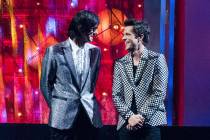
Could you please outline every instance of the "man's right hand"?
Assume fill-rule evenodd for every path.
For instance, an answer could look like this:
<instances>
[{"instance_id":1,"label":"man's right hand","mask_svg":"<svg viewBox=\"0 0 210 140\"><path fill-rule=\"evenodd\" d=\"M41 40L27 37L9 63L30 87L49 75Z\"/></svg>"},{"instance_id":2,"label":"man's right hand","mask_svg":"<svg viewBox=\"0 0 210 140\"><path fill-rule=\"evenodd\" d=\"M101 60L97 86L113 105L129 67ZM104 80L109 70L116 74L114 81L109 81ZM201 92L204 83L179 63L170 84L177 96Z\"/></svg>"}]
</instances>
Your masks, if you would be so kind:
<instances>
[{"instance_id":1,"label":"man's right hand","mask_svg":"<svg viewBox=\"0 0 210 140\"><path fill-rule=\"evenodd\" d=\"M136 126L137 125L142 126L144 122L144 117L143 116L139 114L137 114L130 116L130 118L128 120L128 124L132 127Z\"/></svg>"}]
</instances>

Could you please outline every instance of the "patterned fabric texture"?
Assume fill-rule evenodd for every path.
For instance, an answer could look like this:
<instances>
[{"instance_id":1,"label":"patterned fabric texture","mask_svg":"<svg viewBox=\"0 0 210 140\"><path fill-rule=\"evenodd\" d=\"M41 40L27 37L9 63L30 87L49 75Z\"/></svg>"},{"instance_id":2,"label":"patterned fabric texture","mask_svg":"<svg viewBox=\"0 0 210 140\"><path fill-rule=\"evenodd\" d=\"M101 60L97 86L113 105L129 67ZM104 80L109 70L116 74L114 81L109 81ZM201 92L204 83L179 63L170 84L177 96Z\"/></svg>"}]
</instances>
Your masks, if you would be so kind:
<instances>
[{"instance_id":1,"label":"patterned fabric texture","mask_svg":"<svg viewBox=\"0 0 210 140\"><path fill-rule=\"evenodd\" d=\"M75 65L73 60L72 53L71 45L68 40L47 48L44 59L43 58L40 86L45 99L50 109L49 121L49 125L54 128L61 129L67 129L71 128L77 116L79 109L82 104L91 122L94 127L102 127L101 117L98 104L94 92L100 64L100 60L101 54L100 49L93 45L88 44L89 62L89 66L84 69L82 76L82 81L78 81Z\"/></svg>"},{"instance_id":2,"label":"patterned fabric texture","mask_svg":"<svg viewBox=\"0 0 210 140\"><path fill-rule=\"evenodd\" d=\"M141 56L139 65L138 65L135 77L133 75L133 66L131 54L129 53L121 59L116 60L114 68L113 91L113 100L118 112L119 112L119 117L117 129L119 130L129 117L134 114L131 110L132 97L135 96L137 109L137 112L142 115L145 119L145 124L148 124L152 126L157 126L167 124L166 115L166 111L164 101L166 94L167 85L168 77L168 70L165 58L163 54L156 53L145 48L144 48L143 52Z\"/></svg>"}]
</instances>

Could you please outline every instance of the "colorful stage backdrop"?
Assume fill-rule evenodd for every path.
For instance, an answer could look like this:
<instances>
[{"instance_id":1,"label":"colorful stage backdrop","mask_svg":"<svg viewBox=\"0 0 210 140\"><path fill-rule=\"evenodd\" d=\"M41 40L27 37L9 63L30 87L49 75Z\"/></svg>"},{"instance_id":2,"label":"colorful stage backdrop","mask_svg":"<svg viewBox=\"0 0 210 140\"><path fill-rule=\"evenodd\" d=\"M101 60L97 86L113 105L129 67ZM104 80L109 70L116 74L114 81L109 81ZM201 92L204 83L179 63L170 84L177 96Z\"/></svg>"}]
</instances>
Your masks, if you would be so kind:
<instances>
[{"instance_id":1,"label":"colorful stage backdrop","mask_svg":"<svg viewBox=\"0 0 210 140\"><path fill-rule=\"evenodd\" d=\"M184 125L209 126L210 122L209 104L210 106L209 85L209 33L209 0L200 1L192 0L126 0L0 0L0 123L47 123L48 115L48 108L39 89L39 84L41 64L43 55L47 47L61 41L67 39L67 29L73 15L80 10L85 9L91 10L97 13L100 17L101 21L98 30L99 35L95 38L93 43L99 46L102 51L102 60L100 73L96 90L97 98L100 104L103 121L105 125L115 125L117 120L117 114L112 102L111 92L112 82L112 68L114 60L125 54L124 45L121 39L123 27L122 24L127 17L133 17L139 19L146 19L152 27L151 42L148 47L154 50L165 54L169 68L169 77L168 92L166 100L168 121L169 125L175 124ZM174 33L175 35L175 45L174 42Z\"/></svg>"},{"instance_id":2,"label":"colorful stage backdrop","mask_svg":"<svg viewBox=\"0 0 210 140\"><path fill-rule=\"evenodd\" d=\"M0 3L0 81L0 123L47 123L49 110L40 91L39 84L42 58L46 48L56 43L67 39L67 31L69 22L75 13L82 9L92 10L98 14L100 18L100 24L98 28L98 34L93 43L99 46L102 51L102 63L96 90L97 98L100 104L103 122L104 124L115 125L117 118L117 114L113 105L111 93L112 83L112 68L114 60L122 56L126 53L124 50L124 45L121 39L123 27L123 22L127 17L131 17L139 19L143 18L144 5L143 0L125 0L121 1L117 0L39 0L1 0Z\"/></svg>"}]
</instances>

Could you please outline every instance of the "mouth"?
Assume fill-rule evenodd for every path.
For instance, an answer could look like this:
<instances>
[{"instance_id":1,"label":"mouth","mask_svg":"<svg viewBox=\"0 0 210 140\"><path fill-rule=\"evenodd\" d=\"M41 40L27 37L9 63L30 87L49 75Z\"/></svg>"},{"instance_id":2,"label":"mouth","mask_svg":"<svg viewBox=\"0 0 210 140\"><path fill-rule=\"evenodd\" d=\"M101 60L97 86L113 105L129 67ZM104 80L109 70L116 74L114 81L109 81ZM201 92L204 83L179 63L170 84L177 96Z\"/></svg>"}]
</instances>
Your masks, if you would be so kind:
<instances>
[{"instance_id":1,"label":"mouth","mask_svg":"<svg viewBox=\"0 0 210 140\"><path fill-rule=\"evenodd\" d=\"M125 41L125 45L129 45L131 43L129 41Z\"/></svg>"},{"instance_id":2,"label":"mouth","mask_svg":"<svg viewBox=\"0 0 210 140\"><path fill-rule=\"evenodd\" d=\"M89 35L89 40L92 41L93 41L94 36L93 35Z\"/></svg>"},{"instance_id":3,"label":"mouth","mask_svg":"<svg viewBox=\"0 0 210 140\"><path fill-rule=\"evenodd\" d=\"M132 43L129 41L125 41L125 50L130 51L132 51L133 47Z\"/></svg>"},{"instance_id":4,"label":"mouth","mask_svg":"<svg viewBox=\"0 0 210 140\"><path fill-rule=\"evenodd\" d=\"M130 46L131 46L129 42L127 43L125 43L125 48L126 50L130 48Z\"/></svg>"}]
</instances>

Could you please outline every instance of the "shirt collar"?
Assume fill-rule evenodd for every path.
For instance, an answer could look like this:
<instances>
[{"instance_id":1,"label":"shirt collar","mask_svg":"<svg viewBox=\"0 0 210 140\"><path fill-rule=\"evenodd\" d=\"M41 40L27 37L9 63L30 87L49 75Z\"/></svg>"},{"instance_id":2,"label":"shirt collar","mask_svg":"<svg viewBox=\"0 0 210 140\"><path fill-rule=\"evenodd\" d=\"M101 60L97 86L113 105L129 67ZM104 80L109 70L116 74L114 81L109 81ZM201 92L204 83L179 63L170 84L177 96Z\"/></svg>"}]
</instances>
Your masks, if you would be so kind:
<instances>
[{"instance_id":1,"label":"shirt collar","mask_svg":"<svg viewBox=\"0 0 210 140\"><path fill-rule=\"evenodd\" d=\"M88 50L92 48L93 48L89 43L85 43L84 47L82 48L80 48L70 37L68 38L70 43L72 47L72 51L75 52L76 52L80 49L83 49Z\"/></svg>"},{"instance_id":2,"label":"shirt collar","mask_svg":"<svg viewBox=\"0 0 210 140\"><path fill-rule=\"evenodd\" d=\"M80 49L78 45L69 37L69 41L72 47L72 51L75 52L76 52Z\"/></svg>"}]
</instances>

